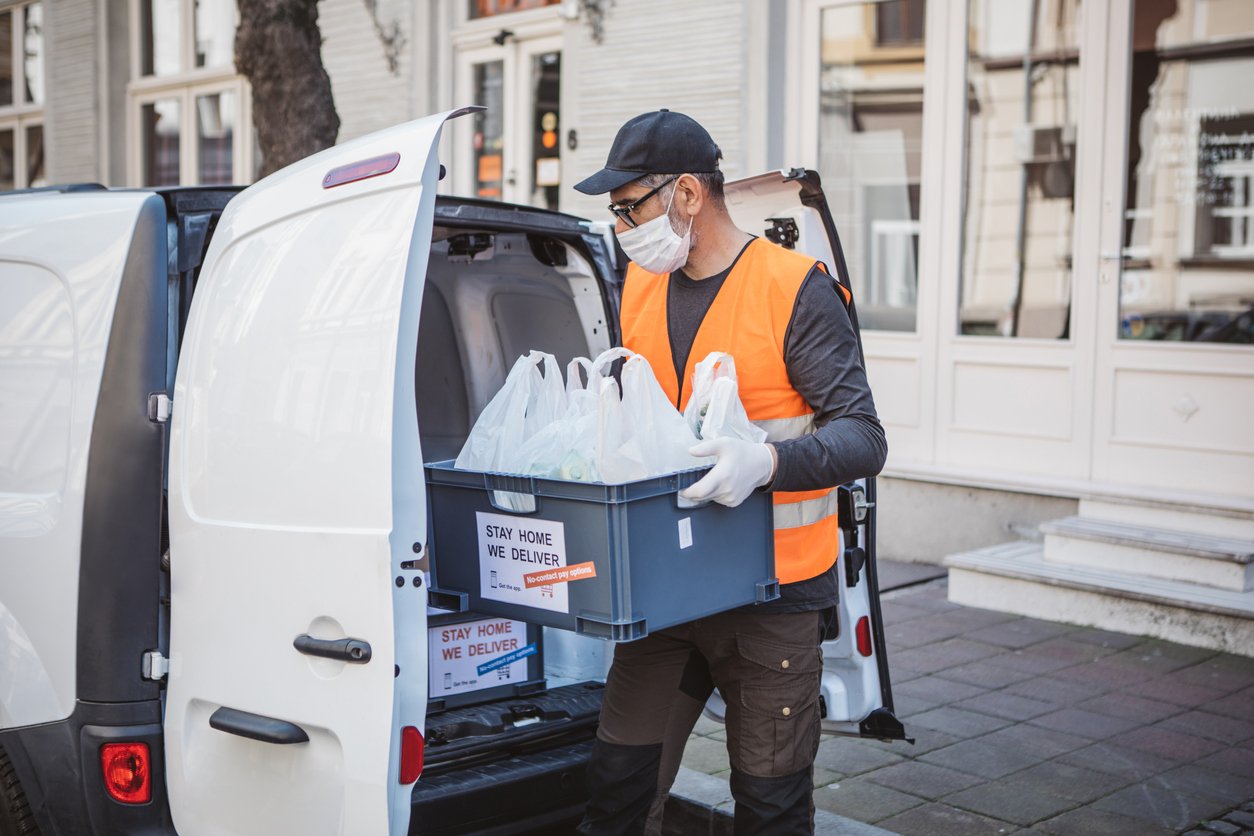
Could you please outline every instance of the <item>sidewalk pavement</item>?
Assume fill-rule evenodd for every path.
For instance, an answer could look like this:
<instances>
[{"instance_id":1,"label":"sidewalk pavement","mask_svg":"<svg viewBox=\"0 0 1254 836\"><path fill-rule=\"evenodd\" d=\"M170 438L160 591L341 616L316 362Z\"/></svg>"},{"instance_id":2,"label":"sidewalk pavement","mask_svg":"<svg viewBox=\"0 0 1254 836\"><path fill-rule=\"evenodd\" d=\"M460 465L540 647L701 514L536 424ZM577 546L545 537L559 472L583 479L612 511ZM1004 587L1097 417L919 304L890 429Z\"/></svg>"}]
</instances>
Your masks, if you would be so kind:
<instances>
[{"instance_id":1,"label":"sidewalk pavement","mask_svg":"<svg viewBox=\"0 0 1254 836\"><path fill-rule=\"evenodd\" d=\"M956 605L947 600L946 581L941 577L881 594L896 710L916 744L825 737L819 748L814 776L818 832L860 834L889 832L925 836L1026 833L1149 836L1157 834L1254 834L1254 659L1164 642ZM702 717L688 743L675 793L717 812L731 812L724 727ZM678 830L668 818L667 833L730 833L730 819L713 814ZM885 577L897 571L884 560Z\"/></svg>"}]
</instances>

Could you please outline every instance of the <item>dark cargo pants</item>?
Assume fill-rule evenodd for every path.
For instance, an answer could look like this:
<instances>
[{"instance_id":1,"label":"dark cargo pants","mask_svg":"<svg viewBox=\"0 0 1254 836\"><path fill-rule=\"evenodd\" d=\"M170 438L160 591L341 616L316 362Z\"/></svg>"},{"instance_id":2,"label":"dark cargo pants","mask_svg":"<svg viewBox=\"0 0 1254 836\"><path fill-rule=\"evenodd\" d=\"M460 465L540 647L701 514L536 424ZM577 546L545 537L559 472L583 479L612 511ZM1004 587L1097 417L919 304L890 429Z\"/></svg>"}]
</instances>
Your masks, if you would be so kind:
<instances>
[{"instance_id":1,"label":"dark cargo pants","mask_svg":"<svg viewBox=\"0 0 1254 836\"><path fill-rule=\"evenodd\" d=\"M812 767L819 740L820 720L818 698L822 664L819 613L775 613L738 609L654 633L639 641L617 645L602 706L599 732L587 775L591 797L580 831L587 834L638 834L660 823L660 806L678 768L682 748L713 688L717 686L727 704L727 748L732 769L731 790L736 802L736 834L797 834L813 832Z\"/></svg>"}]
</instances>

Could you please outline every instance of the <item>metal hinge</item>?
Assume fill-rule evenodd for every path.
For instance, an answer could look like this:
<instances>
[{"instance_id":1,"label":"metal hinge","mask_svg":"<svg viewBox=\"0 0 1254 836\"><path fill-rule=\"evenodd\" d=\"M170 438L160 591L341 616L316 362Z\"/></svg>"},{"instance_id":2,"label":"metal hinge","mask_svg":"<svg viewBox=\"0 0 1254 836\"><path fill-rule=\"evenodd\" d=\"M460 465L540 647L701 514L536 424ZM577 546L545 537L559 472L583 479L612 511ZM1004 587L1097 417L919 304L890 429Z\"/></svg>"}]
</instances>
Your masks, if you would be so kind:
<instances>
[{"instance_id":1,"label":"metal hinge","mask_svg":"<svg viewBox=\"0 0 1254 836\"><path fill-rule=\"evenodd\" d=\"M145 652L142 657L142 675L145 680L159 681L165 679L169 671L169 661L159 650Z\"/></svg>"},{"instance_id":2,"label":"metal hinge","mask_svg":"<svg viewBox=\"0 0 1254 836\"><path fill-rule=\"evenodd\" d=\"M165 423L169 420L172 410L172 401L166 393L154 393L149 395L148 402L148 418L151 422L158 423Z\"/></svg>"}]
</instances>

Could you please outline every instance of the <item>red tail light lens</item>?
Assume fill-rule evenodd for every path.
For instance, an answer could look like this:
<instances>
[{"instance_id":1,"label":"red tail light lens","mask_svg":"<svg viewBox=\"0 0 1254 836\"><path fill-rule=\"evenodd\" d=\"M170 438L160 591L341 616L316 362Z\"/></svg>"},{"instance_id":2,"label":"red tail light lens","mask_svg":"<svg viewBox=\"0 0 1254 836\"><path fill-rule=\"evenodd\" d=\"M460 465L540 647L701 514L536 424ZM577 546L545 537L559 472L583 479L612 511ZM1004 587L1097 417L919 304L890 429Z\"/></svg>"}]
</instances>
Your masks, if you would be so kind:
<instances>
[{"instance_id":1,"label":"red tail light lens","mask_svg":"<svg viewBox=\"0 0 1254 836\"><path fill-rule=\"evenodd\" d=\"M856 627L856 640L858 652L865 657L870 657L872 654L872 647L869 617L863 616L858 621Z\"/></svg>"},{"instance_id":2,"label":"red tail light lens","mask_svg":"<svg viewBox=\"0 0 1254 836\"><path fill-rule=\"evenodd\" d=\"M148 743L108 743L101 747L101 760L103 777L106 789L110 796L117 801L128 804L139 804L148 803L152 796L151 762Z\"/></svg>"},{"instance_id":3,"label":"red tail light lens","mask_svg":"<svg viewBox=\"0 0 1254 836\"><path fill-rule=\"evenodd\" d=\"M415 782L422 772L424 760L424 740L422 735L415 727L407 726L402 728L401 739L401 757L399 783L408 784Z\"/></svg>"}]
</instances>

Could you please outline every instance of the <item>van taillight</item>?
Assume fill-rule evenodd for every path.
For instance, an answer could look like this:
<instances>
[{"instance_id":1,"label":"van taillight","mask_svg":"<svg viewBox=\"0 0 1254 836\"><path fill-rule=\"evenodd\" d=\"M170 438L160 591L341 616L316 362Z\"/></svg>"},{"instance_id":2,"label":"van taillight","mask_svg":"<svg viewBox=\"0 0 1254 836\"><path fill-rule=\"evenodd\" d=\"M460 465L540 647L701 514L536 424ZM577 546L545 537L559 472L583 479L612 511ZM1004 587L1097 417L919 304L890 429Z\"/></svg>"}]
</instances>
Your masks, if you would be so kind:
<instances>
[{"instance_id":1,"label":"van taillight","mask_svg":"<svg viewBox=\"0 0 1254 836\"><path fill-rule=\"evenodd\" d=\"M120 802L130 804L142 804L151 801L152 791L149 744L141 742L126 743L106 743L100 749L104 784L110 796Z\"/></svg>"},{"instance_id":2,"label":"van taillight","mask_svg":"<svg viewBox=\"0 0 1254 836\"><path fill-rule=\"evenodd\" d=\"M864 657L868 657L872 655L872 647L869 617L863 616L859 620L856 626L856 639L858 652Z\"/></svg>"},{"instance_id":3,"label":"van taillight","mask_svg":"<svg viewBox=\"0 0 1254 836\"><path fill-rule=\"evenodd\" d=\"M424 760L424 738L417 728L410 726L402 727L401 740L400 774L399 778L400 784L409 784L415 782L422 772Z\"/></svg>"}]
</instances>

